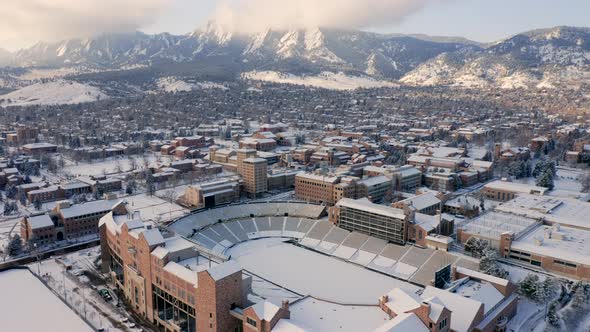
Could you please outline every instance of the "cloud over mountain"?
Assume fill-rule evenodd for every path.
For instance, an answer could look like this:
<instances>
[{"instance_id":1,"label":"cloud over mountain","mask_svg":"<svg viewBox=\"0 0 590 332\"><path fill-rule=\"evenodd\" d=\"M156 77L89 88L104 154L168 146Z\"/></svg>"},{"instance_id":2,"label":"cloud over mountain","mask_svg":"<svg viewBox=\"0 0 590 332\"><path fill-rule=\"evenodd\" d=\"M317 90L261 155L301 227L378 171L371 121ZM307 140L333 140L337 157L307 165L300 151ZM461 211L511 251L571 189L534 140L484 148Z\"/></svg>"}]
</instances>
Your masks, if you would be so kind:
<instances>
[{"instance_id":1,"label":"cloud over mountain","mask_svg":"<svg viewBox=\"0 0 590 332\"><path fill-rule=\"evenodd\" d=\"M399 22L409 15L418 11L428 4L443 0L307 0L225 0L220 3L216 10L215 21L227 29L246 32L257 32L268 28L277 29L296 29L322 26L323 27L353 29L389 25Z\"/></svg>"},{"instance_id":2,"label":"cloud over mountain","mask_svg":"<svg viewBox=\"0 0 590 332\"><path fill-rule=\"evenodd\" d=\"M18 0L14 1L4 1L0 7L0 45L11 47L22 47L34 40L55 41L75 37L87 37L102 33L133 31L154 21L160 11L165 8L171 0Z\"/></svg>"}]
</instances>

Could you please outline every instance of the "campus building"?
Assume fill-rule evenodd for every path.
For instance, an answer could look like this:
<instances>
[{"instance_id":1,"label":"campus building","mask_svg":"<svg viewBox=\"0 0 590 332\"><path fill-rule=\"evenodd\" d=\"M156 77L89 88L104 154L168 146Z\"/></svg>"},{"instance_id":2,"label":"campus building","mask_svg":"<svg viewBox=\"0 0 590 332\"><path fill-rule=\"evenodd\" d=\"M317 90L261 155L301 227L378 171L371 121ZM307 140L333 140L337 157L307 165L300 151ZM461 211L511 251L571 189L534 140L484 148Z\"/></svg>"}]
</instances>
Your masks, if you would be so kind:
<instances>
[{"instance_id":1,"label":"campus building","mask_svg":"<svg viewBox=\"0 0 590 332\"><path fill-rule=\"evenodd\" d=\"M180 219L164 230L156 229L152 223L145 222L124 203L117 204L110 213L101 219L100 226L103 269L110 274L113 284L119 289L130 310L154 324L159 331L191 332L198 331L253 331L268 332L340 330L344 332L439 331L501 331L515 312L517 300L514 286L508 281L473 271L478 265L463 257L457 257L443 251L395 244L360 233L347 231L320 219L326 209L321 205L273 202L244 204L200 211ZM330 283L319 286L294 278L274 280L285 276L285 269L296 271L313 267L323 274L336 269L345 283L356 280L360 273L371 283L377 283L379 287L368 287L369 295L365 291L343 290L333 278L316 279L317 283ZM251 248L242 254L249 255L253 249L260 252L242 262L238 256L226 256L227 252L253 239L268 240L273 237L282 238L288 237L302 245L297 246L287 243L271 248ZM273 287L272 298L259 298L253 286L254 277L250 274L263 272L269 280L256 279L258 290ZM291 294L282 286L314 289L306 295ZM248 271L242 270L242 264L250 265ZM314 278L305 272L300 278ZM296 252L300 257L284 256Z\"/></svg>"},{"instance_id":2,"label":"campus building","mask_svg":"<svg viewBox=\"0 0 590 332\"><path fill-rule=\"evenodd\" d=\"M407 237L408 220L413 216L407 215L404 210L371 203L368 199L358 199L358 200L343 198L330 210L330 221L340 228L350 231L357 231L361 233L383 239L398 244L405 244Z\"/></svg>"},{"instance_id":3,"label":"campus building","mask_svg":"<svg viewBox=\"0 0 590 332\"><path fill-rule=\"evenodd\" d=\"M243 181L244 191L252 197L257 197L266 192L268 188L267 171L267 161L262 158L247 158L242 161L240 169L241 171L240 175L243 177Z\"/></svg>"},{"instance_id":4,"label":"campus building","mask_svg":"<svg viewBox=\"0 0 590 332\"><path fill-rule=\"evenodd\" d=\"M184 193L177 201L182 205L194 208L212 207L219 205L230 203L238 199L240 195L240 186L237 180L225 179L223 180L209 182L194 186L189 186Z\"/></svg>"},{"instance_id":5,"label":"campus building","mask_svg":"<svg viewBox=\"0 0 590 332\"><path fill-rule=\"evenodd\" d=\"M511 182L500 180L498 180L487 184L482 188L481 193L487 198L492 200L505 202L510 200L514 198L519 194L526 194L543 195L547 192L547 188L525 184Z\"/></svg>"},{"instance_id":6,"label":"campus building","mask_svg":"<svg viewBox=\"0 0 590 332\"><path fill-rule=\"evenodd\" d=\"M36 243L42 245L49 244L57 241L82 239L86 238L90 239L95 238L98 234L98 220L111 211L114 201L102 200L80 204L71 205L69 201L58 202L56 207L49 213L37 216L25 217L20 221L20 228L21 238L25 241L31 243Z\"/></svg>"},{"instance_id":7,"label":"campus building","mask_svg":"<svg viewBox=\"0 0 590 332\"><path fill-rule=\"evenodd\" d=\"M134 312L155 325L162 331L181 331L185 332L206 331L239 331L243 323L229 314L233 308L242 307L244 296L242 289L244 277L238 264L232 261L220 264L212 262L209 257L203 257L194 244L180 237L165 237L159 230L141 220L140 215L127 209L125 203L118 203L111 212L100 220L102 271L110 273L112 282L123 294L130 307Z\"/></svg>"}]
</instances>

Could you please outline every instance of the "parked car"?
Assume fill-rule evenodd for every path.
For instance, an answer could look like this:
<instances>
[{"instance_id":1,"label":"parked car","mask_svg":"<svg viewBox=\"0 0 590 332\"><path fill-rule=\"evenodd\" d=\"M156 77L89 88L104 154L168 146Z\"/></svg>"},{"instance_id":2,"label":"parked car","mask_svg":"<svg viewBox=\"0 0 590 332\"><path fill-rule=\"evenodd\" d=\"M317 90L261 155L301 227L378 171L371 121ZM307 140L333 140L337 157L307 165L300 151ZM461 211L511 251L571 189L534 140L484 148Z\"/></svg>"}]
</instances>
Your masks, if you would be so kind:
<instances>
[{"instance_id":1,"label":"parked car","mask_svg":"<svg viewBox=\"0 0 590 332\"><path fill-rule=\"evenodd\" d=\"M103 299L107 301L111 301L113 299L111 295L108 290L103 288L99 290L99 294L103 297Z\"/></svg>"}]
</instances>

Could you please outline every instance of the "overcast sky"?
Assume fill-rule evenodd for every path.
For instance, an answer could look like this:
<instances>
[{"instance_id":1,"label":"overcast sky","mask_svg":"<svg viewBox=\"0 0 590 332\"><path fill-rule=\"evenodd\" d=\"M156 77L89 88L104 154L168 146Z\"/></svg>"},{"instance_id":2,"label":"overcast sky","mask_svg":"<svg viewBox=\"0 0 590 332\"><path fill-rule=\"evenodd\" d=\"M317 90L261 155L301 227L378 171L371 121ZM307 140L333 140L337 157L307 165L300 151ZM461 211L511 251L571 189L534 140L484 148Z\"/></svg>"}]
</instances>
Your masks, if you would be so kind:
<instances>
[{"instance_id":1,"label":"overcast sky","mask_svg":"<svg viewBox=\"0 0 590 332\"><path fill-rule=\"evenodd\" d=\"M421 33L433 35L460 36L483 42L498 40L526 30L559 25L590 26L590 0L3 0L0 9L0 47L12 50L31 45L40 40L54 41L75 37L86 37L105 32L125 32L139 30L151 33L164 32L183 34L202 26L210 19L215 19L228 29L257 31L266 27L284 28L314 26L329 26L343 28L354 28L382 32L409 33Z\"/></svg>"}]
</instances>

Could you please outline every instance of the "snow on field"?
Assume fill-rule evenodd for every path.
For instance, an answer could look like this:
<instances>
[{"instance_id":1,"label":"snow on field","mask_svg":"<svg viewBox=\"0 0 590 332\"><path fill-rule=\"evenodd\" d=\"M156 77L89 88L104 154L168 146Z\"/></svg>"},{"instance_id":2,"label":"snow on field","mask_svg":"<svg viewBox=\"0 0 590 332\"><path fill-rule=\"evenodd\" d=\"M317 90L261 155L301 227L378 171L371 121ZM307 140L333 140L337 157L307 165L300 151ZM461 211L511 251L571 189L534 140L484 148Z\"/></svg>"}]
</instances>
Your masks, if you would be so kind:
<instances>
[{"instance_id":1,"label":"snow on field","mask_svg":"<svg viewBox=\"0 0 590 332\"><path fill-rule=\"evenodd\" d=\"M580 194L582 187L579 177L582 173L581 172L564 169L557 169L557 175L554 180L554 190L547 194L551 196L564 197L575 197ZM536 179L531 177L527 178L516 180L517 182L535 185Z\"/></svg>"},{"instance_id":2,"label":"snow on field","mask_svg":"<svg viewBox=\"0 0 590 332\"><path fill-rule=\"evenodd\" d=\"M220 84L212 82L201 82L191 83L177 78L171 77L165 77L159 79L156 83L159 89L168 92L184 92L193 90L198 89L218 89L227 90L228 88Z\"/></svg>"},{"instance_id":3,"label":"snow on field","mask_svg":"<svg viewBox=\"0 0 590 332\"><path fill-rule=\"evenodd\" d=\"M282 73L274 71L251 71L242 73L242 79L249 80L263 81L286 84L294 84L336 90L353 90L359 88L395 87L399 85L389 81L377 80L373 78L364 76L350 76L343 73L322 72L321 74L314 76L299 76L287 73Z\"/></svg>"},{"instance_id":4,"label":"snow on field","mask_svg":"<svg viewBox=\"0 0 590 332\"><path fill-rule=\"evenodd\" d=\"M18 233L20 236L20 230L18 224L21 218L19 217L13 216L12 219L5 220L0 220L0 250L4 249L10 240L9 237L11 230L13 235ZM1 218L6 218L2 216Z\"/></svg>"},{"instance_id":5,"label":"snow on field","mask_svg":"<svg viewBox=\"0 0 590 332\"><path fill-rule=\"evenodd\" d=\"M111 174L116 172L116 169L120 166L122 171L127 173L131 168L131 159L135 159L138 166L139 167L143 165L144 156L131 156L130 158L126 157L118 158L108 158L104 160L91 162L80 162L77 164L70 162L66 162L66 165L62 171L75 176L94 176L103 175L103 173ZM145 155L145 158L150 166L155 166L158 158L154 155ZM167 157L161 157L161 162L168 162L172 159L166 156Z\"/></svg>"},{"instance_id":6,"label":"snow on field","mask_svg":"<svg viewBox=\"0 0 590 332\"><path fill-rule=\"evenodd\" d=\"M35 80L51 78L62 77L73 74L79 73L82 71L78 68L70 67L64 67L66 68L49 69L37 68L33 68L29 70L25 73L18 76L18 79L31 81Z\"/></svg>"},{"instance_id":7,"label":"snow on field","mask_svg":"<svg viewBox=\"0 0 590 332\"><path fill-rule=\"evenodd\" d=\"M512 318L509 322L507 326L507 331L530 331L525 329L524 330L525 324L530 324L534 321L540 319L544 316L544 312L545 308L544 306L533 302L523 297L518 300L517 312L516 316Z\"/></svg>"},{"instance_id":8,"label":"snow on field","mask_svg":"<svg viewBox=\"0 0 590 332\"><path fill-rule=\"evenodd\" d=\"M325 300L348 304L375 304L379 297L385 294L394 288L399 287L409 292L417 292L419 288L410 284L369 270L365 268L286 243L279 243L275 240L262 239L247 242L246 246L238 245L232 248L229 253L244 269L273 282L285 288L303 295L310 295ZM349 285L358 285L353 288ZM364 281L359 284L359 280Z\"/></svg>"},{"instance_id":9,"label":"snow on field","mask_svg":"<svg viewBox=\"0 0 590 332\"><path fill-rule=\"evenodd\" d=\"M0 273L0 293L4 299L0 301L0 322L4 331L51 331L74 332L94 331L88 325L27 270L9 270Z\"/></svg>"},{"instance_id":10,"label":"snow on field","mask_svg":"<svg viewBox=\"0 0 590 332\"><path fill-rule=\"evenodd\" d=\"M96 280L92 283L85 273L94 274L98 272L94 263L100 256L100 245L92 248L82 250L56 258L52 258L32 263L28 265L31 272L42 275L48 286L59 297L66 300L80 315L85 315L86 319L97 329L102 328L106 331L115 332L133 332L140 331L140 329L127 327L120 323L129 316L122 308L114 306L118 300L115 294L111 289L111 294L114 300L107 302L99 295L98 290L105 286ZM89 271L75 277L74 272ZM72 268L68 271L64 270L66 264ZM98 287L93 288L96 282L99 283ZM62 331L56 329L51 331Z\"/></svg>"},{"instance_id":11,"label":"snow on field","mask_svg":"<svg viewBox=\"0 0 590 332\"><path fill-rule=\"evenodd\" d=\"M71 81L61 80L57 80L45 83L36 83L4 95L0 96L0 99L6 99L1 105L6 106L48 105L65 104L75 104L95 101L109 97L99 89L92 86ZM10 98L10 102L6 101Z\"/></svg>"}]
</instances>

